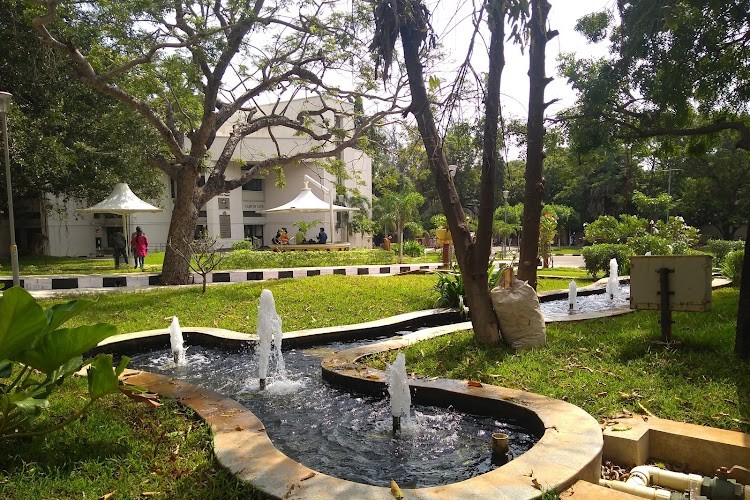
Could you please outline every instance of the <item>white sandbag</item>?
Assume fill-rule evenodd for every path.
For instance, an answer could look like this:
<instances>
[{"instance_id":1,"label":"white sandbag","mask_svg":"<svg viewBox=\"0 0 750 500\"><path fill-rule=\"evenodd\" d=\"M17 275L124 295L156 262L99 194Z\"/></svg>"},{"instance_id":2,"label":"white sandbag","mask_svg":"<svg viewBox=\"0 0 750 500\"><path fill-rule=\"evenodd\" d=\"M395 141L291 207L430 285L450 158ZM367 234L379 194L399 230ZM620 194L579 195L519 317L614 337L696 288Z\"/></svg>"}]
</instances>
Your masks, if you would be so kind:
<instances>
[{"instance_id":1,"label":"white sandbag","mask_svg":"<svg viewBox=\"0 0 750 500\"><path fill-rule=\"evenodd\" d=\"M546 345L546 329L543 315L540 308L538 297L535 290L525 282L514 278L508 288L496 287L490 291L494 310L500 326L502 338L515 349L528 349L536 347L542 347Z\"/></svg>"}]
</instances>

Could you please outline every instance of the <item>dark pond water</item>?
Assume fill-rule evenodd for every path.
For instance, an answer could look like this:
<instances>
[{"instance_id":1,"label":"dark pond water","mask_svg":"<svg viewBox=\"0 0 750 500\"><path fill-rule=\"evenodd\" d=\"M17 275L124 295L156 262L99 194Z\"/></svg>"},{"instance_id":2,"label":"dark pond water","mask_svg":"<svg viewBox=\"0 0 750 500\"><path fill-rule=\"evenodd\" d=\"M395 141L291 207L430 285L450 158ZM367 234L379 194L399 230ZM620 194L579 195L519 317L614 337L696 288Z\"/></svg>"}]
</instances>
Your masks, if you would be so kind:
<instances>
[{"instance_id":1,"label":"dark pond water","mask_svg":"<svg viewBox=\"0 0 750 500\"><path fill-rule=\"evenodd\" d=\"M520 424L490 417L465 414L448 409L417 405L413 407L410 421L402 424L401 435L393 436L389 400L350 392L322 380L320 364L322 357L332 351L353 347L368 342L334 343L312 348L284 351L288 381L271 380L266 391L258 391L257 365L252 352L242 353L192 346L187 351L188 367L175 367L167 350L134 355L130 367L174 376L214 390L239 401L259 417L275 446L288 456L313 469L343 479L380 486L388 486L393 478L401 487L423 487L447 484L467 479L494 469L490 451L490 437L493 432L503 432L511 436L510 457L518 456L529 449L540 438L529 434Z\"/></svg>"}]
</instances>

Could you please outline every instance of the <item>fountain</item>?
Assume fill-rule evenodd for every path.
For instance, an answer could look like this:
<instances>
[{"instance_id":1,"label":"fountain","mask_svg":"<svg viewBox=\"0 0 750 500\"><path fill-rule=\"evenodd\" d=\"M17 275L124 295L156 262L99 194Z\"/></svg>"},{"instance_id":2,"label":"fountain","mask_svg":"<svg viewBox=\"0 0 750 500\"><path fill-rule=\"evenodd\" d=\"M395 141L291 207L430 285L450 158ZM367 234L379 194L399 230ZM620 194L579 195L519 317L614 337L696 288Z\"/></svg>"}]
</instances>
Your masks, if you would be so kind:
<instances>
[{"instance_id":1,"label":"fountain","mask_svg":"<svg viewBox=\"0 0 750 500\"><path fill-rule=\"evenodd\" d=\"M258 308L259 312L258 319L258 365L259 383L261 391L266 388L266 383L270 361L273 352L275 355L277 372L281 378L285 378L285 369L284 362L281 352L282 335L281 326L281 318L276 312L273 295L270 290L264 289L261 293L260 300Z\"/></svg>"},{"instance_id":2,"label":"fountain","mask_svg":"<svg viewBox=\"0 0 750 500\"><path fill-rule=\"evenodd\" d=\"M166 396L190 401L198 411L208 411L207 421L219 414L223 420L214 439L216 453L222 462L234 464L240 455L247 457L229 468L248 481L247 470L255 485L275 496L284 496L265 480L281 472L286 486L292 476L307 497L321 498L355 488L361 498L380 496L393 479L402 487L419 489L431 499L432 492L456 489L455 499L480 490L486 498L511 486L515 495L520 485L525 491L513 498L533 498L539 494L529 483L524 471L534 469L536 477L553 485L569 484L572 478L598 478L600 463L595 459L601 448L601 432L597 423L582 411L566 403L531 394L490 386L468 386L462 381L409 380L417 392L411 395L403 355L399 355L386 373L375 374L355 362L365 350L382 350L376 342L387 335L380 329L365 335L354 330L344 337L339 327L329 329L330 338L318 338L322 333L288 335L284 362L303 389L279 395L279 379L269 371L270 365L284 373L281 357L281 323L270 291L264 290L260 297L258 327L257 357L249 362L251 371L255 362L264 388L267 377L274 379L263 392L248 392L246 339L238 340L237 346L191 346L191 362L177 380L164 361L171 354L156 350L133 355L132 367L142 370L129 376L132 383L155 389ZM560 479L558 472L547 472L538 463L551 447L564 454L571 435L565 420L557 420L559 412L574 412L582 418L574 418L576 439L580 440L580 426L586 423L586 455L580 458L581 448L562 459L571 464L570 475ZM399 336L424 335L402 331L409 320L404 320L388 343L399 342ZM190 382L208 390L198 398L186 398L185 394L195 394ZM382 397L382 381L389 379L390 402ZM508 452L504 449L501 435L513 435ZM496 478L514 478L509 486ZM221 333L196 331L217 338ZM262 424L248 424L256 415ZM494 453L490 453L490 441L495 441ZM299 477L314 479L300 483ZM240 404L253 411L242 411ZM533 446L540 439L544 446ZM321 355L328 356L321 365ZM546 431L553 424L555 432Z\"/></svg>"},{"instance_id":3,"label":"fountain","mask_svg":"<svg viewBox=\"0 0 750 500\"><path fill-rule=\"evenodd\" d=\"M606 287L606 292L609 296L610 300L613 301L618 293L618 288L619 284L618 277L618 264L616 259L612 258L610 261L610 271L609 276Z\"/></svg>"},{"instance_id":4,"label":"fountain","mask_svg":"<svg viewBox=\"0 0 750 500\"><path fill-rule=\"evenodd\" d=\"M577 285L575 281L571 280L569 284L569 291L568 295L569 311L570 314L574 313L578 309L577 300Z\"/></svg>"},{"instance_id":5,"label":"fountain","mask_svg":"<svg viewBox=\"0 0 750 500\"><path fill-rule=\"evenodd\" d=\"M170 345L173 358L175 365L180 366L184 366L186 363L186 351L184 344L183 336L177 316L173 316L169 329L170 335Z\"/></svg>"},{"instance_id":6,"label":"fountain","mask_svg":"<svg viewBox=\"0 0 750 500\"><path fill-rule=\"evenodd\" d=\"M395 433L401 429L401 422L402 416L408 422L410 416L411 398L405 365L405 357L403 353L399 353L396 358L393 364L388 366L386 372L386 376L390 398L390 403L392 418L393 432Z\"/></svg>"}]
</instances>

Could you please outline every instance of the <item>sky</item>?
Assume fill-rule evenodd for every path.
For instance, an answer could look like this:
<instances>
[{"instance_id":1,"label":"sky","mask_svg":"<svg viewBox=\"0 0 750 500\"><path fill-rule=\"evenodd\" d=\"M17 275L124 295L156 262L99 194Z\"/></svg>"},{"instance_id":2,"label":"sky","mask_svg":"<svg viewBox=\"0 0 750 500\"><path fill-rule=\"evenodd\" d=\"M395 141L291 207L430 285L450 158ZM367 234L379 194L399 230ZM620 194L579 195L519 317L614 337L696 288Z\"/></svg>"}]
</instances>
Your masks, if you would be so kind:
<instances>
[{"instance_id":1,"label":"sky","mask_svg":"<svg viewBox=\"0 0 750 500\"><path fill-rule=\"evenodd\" d=\"M546 75L555 78L545 90L545 101L557 98L562 100L550 106L547 110L547 116L575 104L575 94L564 78L557 75L557 59L560 54L573 52L581 56L604 56L607 52L606 44L591 45L573 29L578 18L588 13L615 9L615 0L549 0L552 7L548 17L548 29L559 30L559 35L551 40L546 46ZM433 27L449 56L449 60L442 65L446 70L444 78L449 78L450 73L464 60L472 28L471 21L468 17L473 2L468 0L437 0L428 2L433 13ZM522 55L519 47L507 42L505 46L506 65L502 76L501 93L501 106L506 117L525 117L528 103L528 49ZM477 70L487 72L487 49L483 46L475 48L475 54L472 61Z\"/></svg>"}]
</instances>

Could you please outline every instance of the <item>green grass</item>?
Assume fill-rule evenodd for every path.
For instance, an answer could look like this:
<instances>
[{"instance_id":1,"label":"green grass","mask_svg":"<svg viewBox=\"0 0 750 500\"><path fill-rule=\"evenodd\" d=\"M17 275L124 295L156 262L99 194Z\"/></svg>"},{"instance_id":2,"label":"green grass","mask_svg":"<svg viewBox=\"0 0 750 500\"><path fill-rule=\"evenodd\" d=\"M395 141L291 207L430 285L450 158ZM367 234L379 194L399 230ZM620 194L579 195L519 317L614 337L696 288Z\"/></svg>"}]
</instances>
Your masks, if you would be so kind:
<instances>
[{"instance_id":1,"label":"green grass","mask_svg":"<svg viewBox=\"0 0 750 500\"><path fill-rule=\"evenodd\" d=\"M750 431L750 363L737 360L733 352L738 296L738 289L722 289L714 291L712 311L707 313L675 313L674 338L683 344L669 350L654 343L660 336L657 312L645 311L614 318L547 325L547 348L515 353L510 348L481 346L474 341L472 332L465 332L420 343L404 350L409 370L422 375L474 380L534 392L574 403L601 420L628 412L645 413L644 407L659 417L727 429ZM381 367L397 353L393 352L375 356L374 363Z\"/></svg>"},{"instance_id":2,"label":"green grass","mask_svg":"<svg viewBox=\"0 0 750 500\"><path fill-rule=\"evenodd\" d=\"M554 246L550 250L553 255L580 255L581 253L582 247L574 247L564 246L559 248Z\"/></svg>"},{"instance_id":3,"label":"green grass","mask_svg":"<svg viewBox=\"0 0 750 500\"><path fill-rule=\"evenodd\" d=\"M19 272L21 276L28 275L92 274L141 273L140 269L134 270L132 256L128 263L121 263L120 269L115 269L113 256L98 258L70 257L20 257L19 262ZM147 254L145 264L146 271L153 272L160 272L163 261L164 252L156 252ZM12 273L10 261L0 261L0 276L10 276Z\"/></svg>"},{"instance_id":4,"label":"green grass","mask_svg":"<svg viewBox=\"0 0 750 500\"><path fill-rule=\"evenodd\" d=\"M556 268L540 269L537 270L537 275L541 277L544 276L563 276L573 278L578 282L578 279L588 279L593 281L585 269L581 268L563 267L554 267Z\"/></svg>"},{"instance_id":5,"label":"green grass","mask_svg":"<svg viewBox=\"0 0 750 500\"><path fill-rule=\"evenodd\" d=\"M267 288L273 292L278 312L282 318L284 331L363 322L412 311L431 308L438 296L433 287L437 280L434 275L408 275L379 277L373 276L348 277L339 275L320 276L301 279L272 280L267 282L212 286L203 295L198 286L161 289L129 292L100 296L96 305L70 321L70 326L99 322L108 322L116 325L121 333L167 327L172 315L178 316L182 325L225 328L242 332L254 332L257 321L257 308L261 290ZM41 302L45 307L65 300L58 299Z\"/></svg>"},{"instance_id":6,"label":"green grass","mask_svg":"<svg viewBox=\"0 0 750 500\"><path fill-rule=\"evenodd\" d=\"M168 327L172 316L178 316L182 326L198 326L222 328L243 332L254 332L257 324L257 306L261 291L266 288L273 292L278 313L282 318L284 331L342 325L369 321L408 312L432 308L438 296L434 288L437 278L435 274L409 274L392 276L352 276L330 275L296 279L269 280L265 282L210 286L204 295L199 286L163 288L101 295L94 306L65 324L72 326L101 322L116 324L120 333ZM568 288L568 280L541 279L540 289ZM39 301L45 308L69 299Z\"/></svg>"},{"instance_id":7,"label":"green grass","mask_svg":"<svg viewBox=\"0 0 750 500\"><path fill-rule=\"evenodd\" d=\"M155 409L131 401L121 395L100 400L85 418L58 431L32 440L3 442L0 457L0 497L6 500L25 499L95 499L114 492L113 499L158 498L222 499L245 498L250 499L263 498L258 492L248 485L243 484L219 465L212 452L211 429L190 410L168 400L163 400L164 406ZM59 396L51 399L51 411L41 418L50 422L80 405L86 390L86 379L76 377L63 383Z\"/></svg>"}]
</instances>

